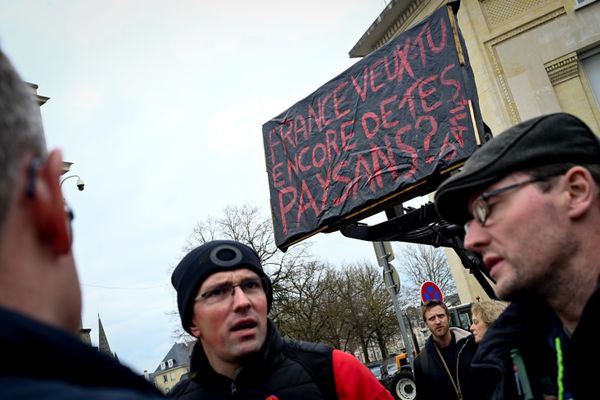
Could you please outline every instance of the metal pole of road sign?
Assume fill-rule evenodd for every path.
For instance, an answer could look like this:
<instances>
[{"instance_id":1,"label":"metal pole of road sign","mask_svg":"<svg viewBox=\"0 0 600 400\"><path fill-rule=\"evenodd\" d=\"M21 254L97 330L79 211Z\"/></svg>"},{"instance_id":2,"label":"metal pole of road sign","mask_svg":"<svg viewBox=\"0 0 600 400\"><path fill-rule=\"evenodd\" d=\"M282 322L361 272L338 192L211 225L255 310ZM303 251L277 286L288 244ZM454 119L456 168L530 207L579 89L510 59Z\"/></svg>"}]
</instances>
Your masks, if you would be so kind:
<instances>
[{"instance_id":1,"label":"metal pole of road sign","mask_svg":"<svg viewBox=\"0 0 600 400\"><path fill-rule=\"evenodd\" d=\"M411 367L412 368L414 360L414 355L411 341L408 336L404 322L403 313L398 302L397 296L400 290L399 284L394 289L393 294L390 290L394 308L399 324L401 333L406 349L407 356ZM386 250L383 242L379 241L373 243L379 264L383 267L385 273L389 278L389 282L393 282L392 267L388 261L393 259L393 254L389 254Z\"/></svg>"}]
</instances>

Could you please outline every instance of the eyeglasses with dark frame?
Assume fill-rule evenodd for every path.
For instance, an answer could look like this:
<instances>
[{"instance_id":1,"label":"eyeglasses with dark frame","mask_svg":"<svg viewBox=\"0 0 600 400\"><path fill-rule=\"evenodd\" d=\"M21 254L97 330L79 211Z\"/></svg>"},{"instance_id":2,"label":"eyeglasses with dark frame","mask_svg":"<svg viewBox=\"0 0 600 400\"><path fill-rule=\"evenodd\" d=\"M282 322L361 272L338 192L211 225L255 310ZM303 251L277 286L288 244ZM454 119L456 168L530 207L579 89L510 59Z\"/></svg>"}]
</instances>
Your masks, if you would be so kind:
<instances>
[{"instance_id":1,"label":"eyeglasses with dark frame","mask_svg":"<svg viewBox=\"0 0 600 400\"><path fill-rule=\"evenodd\" d=\"M234 296L236 287L240 288L247 297L254 297L260 294L266 293L267 286L266 278L262 277L253 278L245 279L238 283L239 284L225 283L211 288L200 294L194 299L196 302L200 301L210 305L220 303Z\"/></svg>"},{"instance_id":2,"label":"eyeglasses with dark frame","mask_svg":"<svg viewBox=\"0 0 600 400\"><path fill-rule=\"evenodd\" d=\"M499 195L505 192L519 188L520 188L528 184L544 180L546 178L536 177L490 191L483 193L476 198L473 203L471 212L474 220L480 224L483 228L491 212L491 208L487 201L491 198ZM464 224L465 233L466 232L471 221L471 219Z\"/></svg>"}]
</instances>

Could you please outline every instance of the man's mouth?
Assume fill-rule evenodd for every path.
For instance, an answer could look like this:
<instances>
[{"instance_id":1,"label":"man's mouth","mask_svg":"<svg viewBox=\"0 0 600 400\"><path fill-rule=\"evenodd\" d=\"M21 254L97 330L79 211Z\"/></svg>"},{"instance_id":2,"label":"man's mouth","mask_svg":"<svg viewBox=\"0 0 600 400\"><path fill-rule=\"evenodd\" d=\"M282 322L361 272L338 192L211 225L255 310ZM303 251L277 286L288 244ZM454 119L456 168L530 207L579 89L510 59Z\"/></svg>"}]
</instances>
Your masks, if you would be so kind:
<instances>
[{"instance_id":1,"label":"man's mouth","mask_svg":"<svg viewBox=\"0 0 600 400\"><path fill-rule=\"evenodd\" d=\"M503 260L499 257L493 256L489 256L491 257L485 257L483 261L490 274L491 277L492 275L492 271L497 264Z\"/></svg>"},{"instance_id":2,"label":"man's mouth","mask_svg":"<svg viewBox=\"0 0 600 400\"><path fill-rule=\"evenodd\" d=\"M243 322L235 324L230 330L234 332L247 329L251 329L255 328L258 324L254 321L245 321L247 322Z\"/></svg>"}]
</instances>

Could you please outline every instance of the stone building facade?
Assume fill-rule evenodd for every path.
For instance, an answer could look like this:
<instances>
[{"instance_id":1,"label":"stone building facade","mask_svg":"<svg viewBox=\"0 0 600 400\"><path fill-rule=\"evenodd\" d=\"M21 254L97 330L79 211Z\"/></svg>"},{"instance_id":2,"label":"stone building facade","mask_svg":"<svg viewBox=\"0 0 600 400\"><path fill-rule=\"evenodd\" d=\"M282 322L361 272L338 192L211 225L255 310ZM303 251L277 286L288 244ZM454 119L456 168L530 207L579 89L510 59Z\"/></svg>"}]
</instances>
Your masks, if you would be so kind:
<instances>
[{"instance_id":1,"label":"stone building facade","mask_svg":"<svg viewBox=\"0 0 600 400\"><path fill-rule=\"evenodd\" d=\"M483 120L491 128L492 134L497 134L520 121L543 114L561 111L572 113L586 122L596 133L600 132L600 0L462 0L457 15L458 23L464 37L475 78ZM447 6L447 1L435 0L392 0L350 51L350 57L364 57L439 8ZM453 250L448 250L448 256L461 301L469 302L488 297L480 286L462 265Z\"/></svg>"}]
</instances>

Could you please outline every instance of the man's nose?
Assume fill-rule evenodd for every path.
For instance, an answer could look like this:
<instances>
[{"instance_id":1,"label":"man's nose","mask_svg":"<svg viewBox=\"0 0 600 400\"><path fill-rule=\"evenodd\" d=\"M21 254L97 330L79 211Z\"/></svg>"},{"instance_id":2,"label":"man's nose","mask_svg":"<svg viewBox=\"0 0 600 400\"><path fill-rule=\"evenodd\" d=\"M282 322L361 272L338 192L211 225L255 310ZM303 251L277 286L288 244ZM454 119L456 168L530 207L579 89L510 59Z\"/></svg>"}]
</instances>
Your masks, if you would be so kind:
<instances>
[{"instance_id":1,"label":"man's nose","mask_svg":"<svg viewBox=\"0 0 600 400\"><path fill-rule=\"evenodd\" d=\"M250 303L249 299L247 295L239 286L234 286L232 289L232 293L234 308L243 307L248 306Z\"/></svg>"},{"instance_id":2,"label":"man's nose","mask_svg":"<svg viewBox=\"0 0 600 400\"><path fill-rule=\"evenodd\" d=\"M464 238L464 246L467 250L471 251L476 252L489 243L490 238L488 232L487 234L486 228L482 227L479 223L473 220L468 223L468 228L466 231Z\"/></svg>"}]
</instances>

